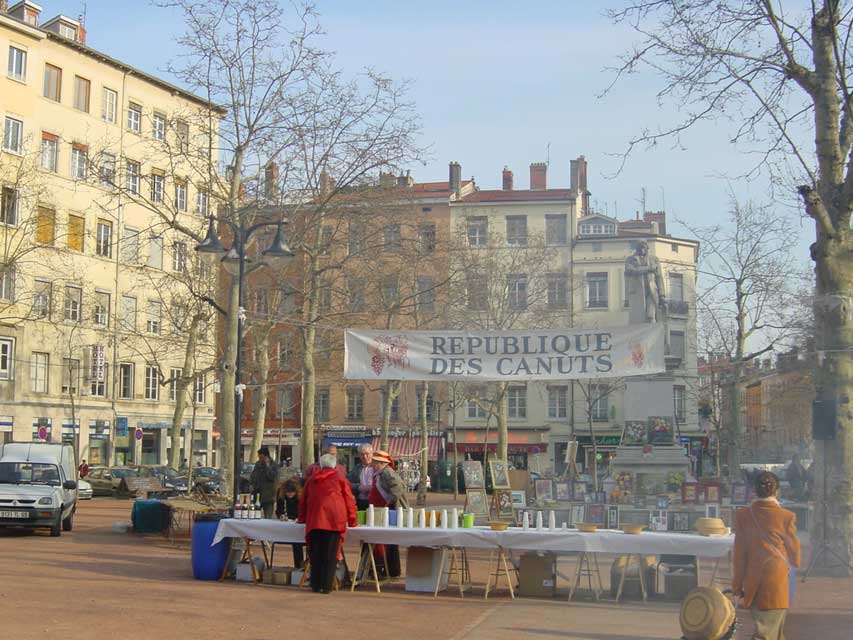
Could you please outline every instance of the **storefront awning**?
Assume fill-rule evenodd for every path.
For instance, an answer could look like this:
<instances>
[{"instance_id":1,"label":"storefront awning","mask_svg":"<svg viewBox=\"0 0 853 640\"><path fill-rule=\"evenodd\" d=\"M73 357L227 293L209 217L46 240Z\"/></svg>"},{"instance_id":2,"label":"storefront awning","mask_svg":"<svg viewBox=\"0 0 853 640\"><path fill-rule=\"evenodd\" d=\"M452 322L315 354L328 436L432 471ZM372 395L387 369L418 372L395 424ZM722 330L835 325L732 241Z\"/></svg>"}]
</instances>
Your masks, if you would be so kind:
<instances>
[{"instance_id":1,"label":"storefront awning","mask_svg":"<svg viewBox=\"0 0 853 640\"><path fill-rule=\"evenodd\" d=\"M547 452L547 443L510 443L508 445L508 452L513 453L526 453L530 454L543 453ZM481 443L461 443L456 446L456 450L460 453L474 453L483 452L485 444ZM487 451L492 452L496 451L496 443L489 443ZM448 448L452 453L454 445L450 444Z\"/></svg>"},{"instance_id":2,"label":"storefront awning","mask_svg":"<svg viewBox=\"0 0 853 640\"><path fill-rule=\"evenodd\" d=\"M395 459L404 458L413 458L420 455L423 448L421 435L407 435L405 436L393 436L389 437L388 453ZM441 446L441 438L437 436L428 436L428 460L438 460ZM380 437L375 435L372 439L372 444L375 450L379 448L380 444Z\"/></svg>"}]
</instances>

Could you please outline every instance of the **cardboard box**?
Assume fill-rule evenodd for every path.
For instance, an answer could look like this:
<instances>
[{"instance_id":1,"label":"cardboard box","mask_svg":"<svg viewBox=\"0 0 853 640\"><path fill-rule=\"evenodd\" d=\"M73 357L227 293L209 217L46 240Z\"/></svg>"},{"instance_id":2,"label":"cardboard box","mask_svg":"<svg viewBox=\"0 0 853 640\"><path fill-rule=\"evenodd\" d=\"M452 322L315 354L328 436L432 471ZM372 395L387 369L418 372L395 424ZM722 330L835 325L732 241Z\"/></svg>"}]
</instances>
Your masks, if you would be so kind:
<instances>
[{"instance_id":1,"label":"cardboard box","mask_svg":"<svg viewBox=\"0 0 853 640\"><path fill-rule=\"evenodd\" d=\"M291 577L290 584L295 586L299 586L302 579L304 573L304 569L296 569L291 572Z\"/></svg>"},{"instance_id":2,"label":"cardboard box","mask_svg":"<svg viewBox=\"0 0 853 640\"><path fill-rule=\"evenodd\" d=\"M294 570L293 568L288 567L286 568L281 568L267 569L263 574L263 583L273 585L291 585L291 575Z\"/></svg>"},{"instance_id":3,"label":"cardboard box","mask_svg":"<svg viewBox=\"0 0 853 640\"><path fill-rule=\"evenodd\" d=\"M441 554L441 550L421 547L410 547L407 552L405 590L413 592L425 592L430 593L434 592L438 581L440 591L447 589L448 577L446 571L439 577ZM446 563L449 568L449 556Z\"/></svg>"},{"instance_id":4,"label":"cardboard box","mask_svg":"<svg viewBox=\"0 0 853 640\"><path fill-rule=\"evenodd\" d=\"M556 578L556 555L552 553L526 553L521 556L519 566L519 579L518 594L523 597L544 597L551 598L555 596Z\"/></svg>"}]
</instances>

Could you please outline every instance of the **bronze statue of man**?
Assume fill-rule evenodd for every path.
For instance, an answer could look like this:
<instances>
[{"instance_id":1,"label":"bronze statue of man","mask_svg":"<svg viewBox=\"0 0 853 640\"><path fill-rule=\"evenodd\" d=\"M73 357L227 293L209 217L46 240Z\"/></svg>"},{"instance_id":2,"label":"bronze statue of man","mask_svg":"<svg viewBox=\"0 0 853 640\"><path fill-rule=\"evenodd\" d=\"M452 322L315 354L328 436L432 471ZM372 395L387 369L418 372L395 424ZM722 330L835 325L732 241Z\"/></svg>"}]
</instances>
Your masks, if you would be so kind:
<instances>
[{"instance_id":1,"label":"bronze statue of man","mask_svg":"<svg viewBox=\"0 0 853 640\"><path fill-rule=\"evenodd\" d=\"M656 257L649 255L648 244L644 241L640 241L637 246L635 252L625 260L625 269L627 296L629 311L629 323L654 323L665 320L665 307L666 303L662 281L662 274L659 261Z\"/></svg>"}]
</instances>

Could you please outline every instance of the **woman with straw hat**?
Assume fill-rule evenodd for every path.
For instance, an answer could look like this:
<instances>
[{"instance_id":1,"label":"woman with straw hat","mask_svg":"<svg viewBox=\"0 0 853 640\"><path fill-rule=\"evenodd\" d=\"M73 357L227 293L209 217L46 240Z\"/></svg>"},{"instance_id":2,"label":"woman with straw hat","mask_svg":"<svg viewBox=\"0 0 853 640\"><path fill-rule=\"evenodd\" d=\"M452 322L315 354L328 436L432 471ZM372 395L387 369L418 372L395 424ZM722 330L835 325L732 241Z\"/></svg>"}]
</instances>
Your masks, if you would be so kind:
<instances>
[{"instance_id":1,"label":"woman with straw hat","mask_svg":"<svg viewBox=\"0 0 853 640\"><path fill-rule=\"evenodd\" d=\"M368 502L375 507L386 507L392 509L409 507L405 491L405 484L397 473L392 468L393 460L387 452L378 450L373 453L372 464L375 469L371 488L368 497ZM396 577L401 575L401 567L399 549L397 545L376 545L376 551L377 561L385 566L390 577Z\"/></svg>"}]
</instances>

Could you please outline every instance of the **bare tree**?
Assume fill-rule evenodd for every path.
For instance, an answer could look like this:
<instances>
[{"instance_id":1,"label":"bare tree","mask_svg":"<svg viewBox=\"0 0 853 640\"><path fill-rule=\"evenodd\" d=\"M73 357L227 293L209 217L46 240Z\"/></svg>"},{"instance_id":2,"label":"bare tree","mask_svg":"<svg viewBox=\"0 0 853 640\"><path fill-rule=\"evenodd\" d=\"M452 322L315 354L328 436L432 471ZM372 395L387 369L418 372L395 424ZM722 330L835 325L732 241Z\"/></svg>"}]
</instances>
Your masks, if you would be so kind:
<instances>
[{"instance_id":1,"label":"bare tree","mask_svg":"<svg viewBox=\"0 0 853 640\"><path fill-rule=\"evenodd\" d=\"M573 383L580 392L583 405L583 411L592 445L593 454L592 475L594 489L597 493L599 489L598 468L598 451L594 425L598 421L606 421L609 417L609 397L618 392L624 390L625 386L624 380L620 378L612 378L592 381L586 380L578 380Z\"/></svg>"},{"instance_id":2,"label":"bare tree","mask_svg":"<svg viewBox=\"0 0 853 640\"><path fill-rule=\"evenodd\" d=\"M795 191L806 214L815 222L816 237L811 249L816 275L816 344L822 354L816 372L817 391L826 400L845 407L853 393L853 334L849 330L853 285L853 232L850 224L853 211L853 166L849 161L853 147L853 103L849 86L853 52L848 45L853 28L853 14L842 0L819 0L790 8L778 0L705 2L672 0L641 0L611 14L616 21L630 24L640 36L640 42L625 58L618 75L630 73L646 64L664 80L658 96L675 102L682 117L673 124L657 131L644 130L630 144L628 150L678 135L696 123L709 119L728 121L735 141L757 154L756 170L765 170L792 195ZM827 539L848 565L853 548L853 440L845 434L834 446L818 451L818 492L829 497L827 506L819 505L816 536ZM836 426L839 434L853 433L853 413L838 410Z\"/></svg>"}]
</instances>

